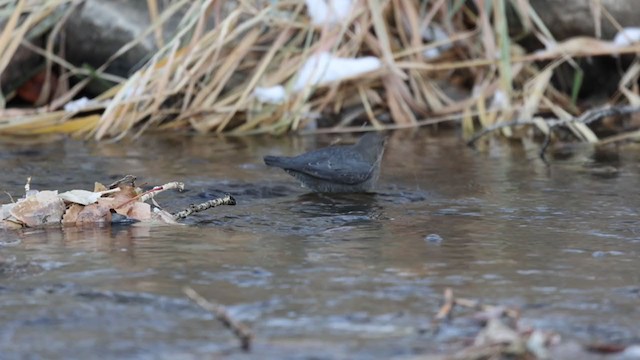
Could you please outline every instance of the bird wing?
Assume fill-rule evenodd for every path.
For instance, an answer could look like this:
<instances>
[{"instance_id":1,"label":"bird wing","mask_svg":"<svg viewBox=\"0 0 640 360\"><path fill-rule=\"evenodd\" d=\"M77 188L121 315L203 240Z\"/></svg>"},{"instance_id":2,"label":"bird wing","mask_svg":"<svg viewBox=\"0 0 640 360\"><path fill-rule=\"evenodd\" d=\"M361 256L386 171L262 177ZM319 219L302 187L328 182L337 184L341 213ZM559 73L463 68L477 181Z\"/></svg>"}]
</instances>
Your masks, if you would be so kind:
<instances>
[{"instance_id":1,"label":"bird wing","mask_svg":"<svg viewBox=\"0 0 640 360\"><path fill-rule=\"evenodd\" d=\"M338 183L350 185L355 185L364 182L371 176L372 166L366 162L353 159L353 160L344 162L337 164L331 160L326 160L314 162L308 162L294 170L302 172L314 177L325 180Z\"/></svg>"}]
</instances>

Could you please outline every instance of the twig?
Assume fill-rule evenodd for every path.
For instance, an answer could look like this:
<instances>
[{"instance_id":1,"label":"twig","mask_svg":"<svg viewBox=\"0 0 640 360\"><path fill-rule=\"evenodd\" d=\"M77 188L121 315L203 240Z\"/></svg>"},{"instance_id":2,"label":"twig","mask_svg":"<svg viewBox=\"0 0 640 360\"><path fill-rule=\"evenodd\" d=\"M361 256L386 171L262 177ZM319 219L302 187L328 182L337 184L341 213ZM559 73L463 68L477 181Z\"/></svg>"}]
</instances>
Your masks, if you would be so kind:
<instances>
[{"instance_id":1,"label":"twig","mask_svg":"<svg viewBox=\"0 0 640 360\"><path fill-rule=\"evenodd\" d=\"M27 179L27 181L24 187L25 191L25 196L28 192L29 194L30 189L31 177L30 175Z\"/></svg>"},{"instance_id":2,"label":"twig","mask_svg":"<svg viewBox=\"0 0 640 360\"><path fill-rule=\"evenodd\" d=\"M145 202L153 198L158 194L164 191L175 189L181 192L184 190L184 182L171 182L160 186L157 186L150 190L146 192L139 197L139 201Z\"/></svg>"},{"instance_id":3,"label":"twig","mask_svg":"<svg viewBox=\"0 0 640 360\"><path fill-rule=\"evenodd\" d=\"M486 312L494 313L498 312L505 315L510 318L514 319L518 319L520 314L517 309L509 308L504 307L497 305L484 304L476 300L469 299L463 298L455 298L454 303L456 305L469 308Z\"/></svg>"},{"instance_id":4,"label":"twig","mask_svg":"<svg viewBox=\"0 0 640 360\"><path fill-rule=\"evenodd\" d=\"M444 302L443 304L434 318L432 322L432 333L435 334L439 332L440 328L440 323L444 320L450 318L453 309L455 305L455 300L453 296L452 288L446 288L444 292Z\"/></svg>"},{"instance_id":5,"label":"twig","mask_svg":"<svg viewBox=\"0 0 640 360\"><path fill-rule=\"evenodd\" d=\"M499 311L500 313L505 315L510 318L515 319L519 318L519 311L516 309L502 307L500 306L484 304L479 301L465 298L458 298L454 297L451 287L444 290L444 302L443 304L434 318L434 327L436 330L440 322L445 319L450 318L455 306L460 306L486 312L495 313Z\"/></svg>"},{"instance_id":6,"label":"twig","mask_svg":"<svg viewBox=\"0 0 640 360\"><path fill-rule=\"evenodd\" d=\"M548 166L549 164L546 158L546 151L549 146L551 143L551 133L550 131L546 133L545 134L545 138L539 151L539 158Z\"/></svg>"},{"instance_id":7,"label":"twig","mask_svg":"<svg viewBox=\"0 0 640 360\"><path fill-rule=\"evenodd\" d=\"M173 214L174 219L181 219L185 218L193 213L203 211L215 207L222 205L236 205L236 201L231 195L227 194L224 197L210 200L206 202L197 205L193 204L187 208L177 213Z\"/></svg>"},{"instance_id":8,"label":"twig","mask_svg":"<svg viewBox=\"0 0 640 360\"><path fill-rule=\"evenodd\" d=\"M444 303L436 315L435 319L439 321L449 317L452 311L455 304L455 300L453 296L452 288L446 288L444 292Z\"/></svg>"},{"instance_id":9,"label":"twig","mask_svg":"<svg viewBox=\"0 0 640 360\"><path fill-rule=\"evenodd\" d=\"M171 182L160 186L157 186L124 202L113 207L115 208L113 209L122 207L128 205L133 202L139 201L141 202L145 202L150 199L153 199L157 194L167 190L178 189L178 191L184 191L184 183L180 182ZM132 175L126 175L128 176L118 181L119 182L118 187L126 178ZM131 186L134 186L134 182L135 178L134 176L132 181L131 179Z\"/></svg>"},{"instance_id":10,"label":"twig","mask_svg":"<svg viewBox=\"0 0 640 360\"><path fill-rule=\"evenodd\" d=\"M351 133L371 131L375 131L396 130L434 125L450 121L459 121L462 116L460 113L454 113L420 120L415 123L407 124L400 124L396 123L390 124L383 124L381 127L377 128L373 126L350 126L326 128L317 129L299 132L301 135L322 134L332 134ZM472 112L472 116L480 114L477 112Z\"/></svg>"},{"instance_id":11,"label":"twig","mask_svg":"<svg viewBox=\"0 0 640 360\"><path fill-rule=\"evenodd\" d=\"M120 185L124 183L129 183L133 188L136 178L137 180L137 177L132 175L126 175L126 176L114 182L108 186L108 189L113 189L120 186Z\"/></svg>"},{"instance_id":12,"label":"twig","mask_svg":"<svg viewBox=\"0 0 640 360\"><path fill-rule=\"evenodd\" d=\"M579 122L584 124L588 124L592 122L596 121L604 117L614 115L619 115L617 116L639 112L640 112L640 106L627 105L625 106L620 106L606 107L594 109L587 111L577 118L574 122ZM572 122L575 120L568 120L564 123Z\"/></svg>"},{"instance_id":13,"label":"twig","mask_svg":"<svg viewBox=\"0 0 640 360\"><path fill-rule=\"evenodd\" d=\"M253 335L250 329L245 325L233 319L229 314L224 306L216 304L210 302L199 294L192 288L187 286L182 290L186 295L197 304L204 309L214 314L217 320L218 320L226 327L230 329L233 333L241 342L241 348L245 351L249 351L251 346L251 342Z\"/></svg>"},{"instance_id":14,"label":"twig","mask_svg":"<svg viewBox=\"0 0 640 360\"><path fill-rule=\"evenodd\" d=\"M467 146L473 147L478 140L488 134L497 130L508 127L513 127L521 125L529 125L534 124L533 120L525 120L519 119L514 121L506 122L501 122L485 128L479 132L474 135L471 139L467 141Z\"/></svg>"},{"instance_id":15,"label":"twig","mask_svg":"<svg viewBox=\"0 0 640 360\"><path fill-rule=\"evenodd\" d=\"M554 127L563 126L572 123L581 123L587 125L606 116L632 114L630 113L640 112L640 106L625 105L627 106L623 106L605 107L588 110L578 117L575 117L563 120L555 119L544 119L551 131ZM534 120L527 120L519 119L512 121L495 124L482 130L474 135L471 139L467 141L467 146L473 146L482 137L496 130L508 127L512 127L520 125L529 125L534 124ZM544 151L549 146L548 142L545 138L545 145L540 153L540 157L544 159Z\"/></svg>"}]
</instances>

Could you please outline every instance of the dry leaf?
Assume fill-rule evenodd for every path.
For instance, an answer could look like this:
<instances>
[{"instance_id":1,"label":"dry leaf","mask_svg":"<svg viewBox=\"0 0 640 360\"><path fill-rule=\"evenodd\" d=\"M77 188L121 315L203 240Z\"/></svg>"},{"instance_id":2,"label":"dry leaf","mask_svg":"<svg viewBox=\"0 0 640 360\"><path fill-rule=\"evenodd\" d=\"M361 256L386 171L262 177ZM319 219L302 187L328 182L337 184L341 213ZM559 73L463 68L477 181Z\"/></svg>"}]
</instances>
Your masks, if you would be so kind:
<instances>
[{"instance_id":1,"label":"dry leaf","mask_svg":"<svg viewBox=\"0 0 640 360\"><path fill-rule=\"evenodd\" d=\"M102 195L102 193L94 192L83 190L72 190L59 194L59 197L66 202L70 203L74 203L84 205L88 205L96 202Z\"/></svg>"},{"instance_id":2,"label":"dry leaf","mask_svg":"<svg viewBox=\"0 0 640 360\"><path fill-rule=\"evenodd\" d=\"M17 203L10 203L8 204L3 204L0 208L0 219L4 220L5 219L9 218L11 215L11 211L16 204Z\"/></svg>"},{"instance_id":3,"label":"dry leaf","mask_svg":"<svg viewBox=\"0 0 640 360\"><path fill-rule=\"evenodd\" d=\"M506 325L498 318L492 317L488 322L484 329L478 334L474 342L475 345L487 345L499 343L514 344L522 341L518 333Z\"/></svg>"},{"instance_id":4,"label":"dry leaf","mask_svg":"<svg viewBox=\"0 0 640 360\"><path fill-rule=\"evenodd\" d=\"M130 218L142 221L151 219L151 207L149 204L142 202L132 202L127 215Z\"/></svg>"},{"instance_id":5,"label":"dry leaf","mask_svg":"<svg viewBox=\"0 0 640 360\"><path fill-rule=\"evenodd\" d=\"M106 186L99 182L95 182L94 185L94 192L99 192L106 191L109 189Z\"/></svg>"},{"instance_id":6,"label":"dry leaf","mask_svg":"<svg viewBox=\"0 0 640 360\"><path fill-rule=\"evenodd\" d=\"M29 227L33 227L51 224L59 224L65 211L65 207L64 203L58 196L57 191L41 191L22 200L18 202L10 211L11 215L24 224Z\"/></svg>"},{"instance_id":7,"label":"dry leaf","mask_svg":"<svg viewBox=\"0 0 640 360\"><path fill-rule=\"evenodd\" d=\"M76 224L103 223L111 223L111 210L109 206L100 203L96 203L84 207L78 214Z\"/></svg>"},{"instance_id":8,"label":"dry leaf","mask_svg":"<svg viewBox=\"0 0 640 360\"><path fill-rule=\"evenodd\" d=\"M62 219L62 224L74 224L76 223L78 218L78 214L84 209L83 205L76 204L72 204L67 210L64 215Z\"/></svg>"}]
</instances>

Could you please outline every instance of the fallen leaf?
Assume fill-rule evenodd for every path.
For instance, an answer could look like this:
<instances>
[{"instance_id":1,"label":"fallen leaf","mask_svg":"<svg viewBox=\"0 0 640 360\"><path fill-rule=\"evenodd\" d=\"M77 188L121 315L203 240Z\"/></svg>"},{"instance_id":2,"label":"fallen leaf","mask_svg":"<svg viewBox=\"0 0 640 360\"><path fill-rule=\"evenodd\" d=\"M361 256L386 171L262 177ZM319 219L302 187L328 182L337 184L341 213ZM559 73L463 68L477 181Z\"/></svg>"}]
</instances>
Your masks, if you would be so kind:
<instances>
[{"instance_id":1,"label":"fallen leaf","mask_svg":"<svg viewBox=\"0 0 640 360\"><path fill-rule=\"evenodd\" d=\"M96 202L102 195L102 193L94 192L83 190L72 190L59 194L59 197L66 202L70 203L74 203L84 205L88 205Z\"/></svg>"},{"instance_id":2,"label":"fallen leaf","mask_svg":"<svg viewBox=\"0 0 640 360\"><path fill-rule=\"evenodd\" d=\"M84 209L84 206L79 204L72 204L66 211L62 219L62 224L74 224L76 223L78 218L78 214Z\"/></svg>"},{"instance_id":3,"label":"fallen leaf","mask_svg":"<svg viewBox=\"0 0 640 360\"><path fill-rule=\"evenodd\" d=\"M100 192L108 190L108 188L106 186L99 182L95 182L94 185L94 192Z\"/></svg>"},{"instance_id":4,"label":"fallen leaf","mask_svg":"<svg viewBox=\"0 0 640 360\"><path fill-rule=\"evenodd\" d=\"M103 223L111 223L111 208L103 204L96 203L84 207L78 214L76 224Z\"/></svg>"},{"instance_id":5,"label":"fallen leaf","mask_svg":"<svg viewBox=\"0 0 640 360\"><path fill-rule=\"evenodd\" d=\"M7 220L3 220L0 224L1 224L0 227L1 229L14 230L21 229L23 226L20 224L13 221Z\"/></svg>"},{"instance_id":6,"label":"fallen leaf","mask_svg":"<svg viewBox=\"0 0 640 360\"><path fill-rule=\"evenodd\" d=\"M491 318L485 327L477 335L473 345L508 344L512 346L516 346L523 341L522 340L516 331L507 326L499 318ZM520 344L522 347L524 344Z\"/></svg>"},{"instance_id":7,"label":"fallen leaf","mask_svg":"<svg viewBox=\"0 0 640 360\"><path fill-rule=\"evenodd\" d=\"M33 195L29 196L25 199L17 203L10 211L11 215L24 224L29 227L33 227L50 224L59 224L65 211L65 207L64 203L58 196L57 191L41 191Z\"/></svg>"},{"instance_id":8,"label":"fallen leaf","mask_svg":"<svg viewBox=\"0 0 640 360\"><path fill-rule=\"evenodd\" d=\"M151 220L151 207L149 204L137 201L136 202L132 202L126 215L130 218L143 221L144 220Z\"/></svg>"},{"instance_id":9,"label":"fallen leaf","mask_svg":"<svg viewBox=\"0 0 640 360\"><path fill-rule=\"evenodd\" d=\"M41 95L41 94L44 89L44 85L46 81L46 71L44 70L35 75L25 83L17 89L17 95L22 99L32 104L36 103ZM48 93L45 96L45 101L48 102L54 92L57 85L58 79L55 74L50 74L49 81L50 81Z\"/></svg>"},{"instance_id":10,"label":"fallen leaf","mask_svg":"<svg viewBox=\"0 0 640 360\"><path fill-rule=\"evenodd\" d=\"M16 204L17 203L10 203L8 204L3 204L0 208L0 219L4 220L11 216L11 211Z\"/></svg>"}]
</instances>

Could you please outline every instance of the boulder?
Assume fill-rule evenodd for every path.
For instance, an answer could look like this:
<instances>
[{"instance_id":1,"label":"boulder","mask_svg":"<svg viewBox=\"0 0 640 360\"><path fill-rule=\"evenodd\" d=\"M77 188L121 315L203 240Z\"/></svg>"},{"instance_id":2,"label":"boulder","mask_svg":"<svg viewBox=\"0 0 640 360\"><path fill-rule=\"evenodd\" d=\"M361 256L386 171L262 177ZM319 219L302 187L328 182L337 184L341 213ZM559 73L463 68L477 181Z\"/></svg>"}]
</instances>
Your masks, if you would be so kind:
<instances>
[{"instance_id":1,"label":"boulder","mask_svg":"<svg viewBox=\"0 0 640 360\"><path fill-rule=\"evenodd\" d=\"M622 27L639 26L640 9L637 0L602 0L598 1L572 0L530 0L529 2L536 11L542 20L557 40L563 40L575 36L596 36L596 24L594 14L597 9L591 6L600 2L602 7L607 10ZM602 13L599 20L601 28L601 39L611 40L618 31Z\"/></svg>"}]
</instances>

